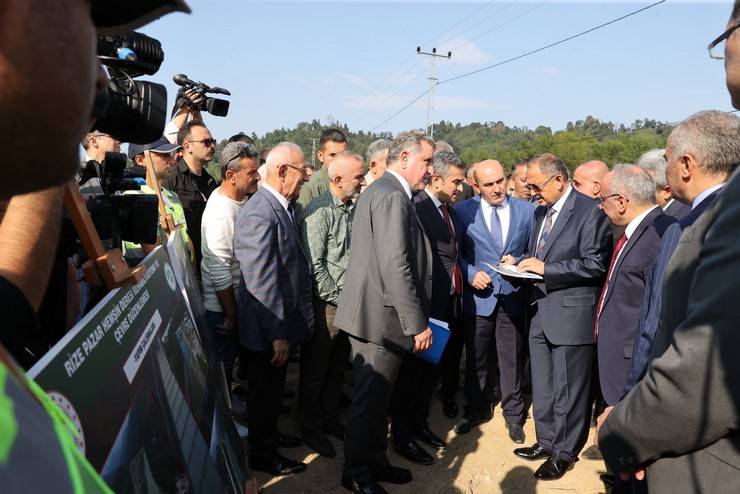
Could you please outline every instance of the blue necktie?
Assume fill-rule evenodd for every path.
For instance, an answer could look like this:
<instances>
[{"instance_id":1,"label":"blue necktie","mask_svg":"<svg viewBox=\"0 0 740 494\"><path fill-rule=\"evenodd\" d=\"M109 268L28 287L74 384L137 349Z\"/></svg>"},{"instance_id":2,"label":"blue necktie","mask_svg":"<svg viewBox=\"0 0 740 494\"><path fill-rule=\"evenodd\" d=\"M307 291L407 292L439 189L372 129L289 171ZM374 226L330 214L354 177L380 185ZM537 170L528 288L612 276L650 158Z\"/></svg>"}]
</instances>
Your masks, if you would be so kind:
<instances>
[{"instance_id":1,"label":"blue necktie","mask_svg":"<svg viewBox=\"0 0 740 494\"><path fill-rule=\"evenodd\" d=\"M497 208L494 206L492 206L491 211L491 220L490 218L491 233L494 239L494 244L498 251L503 253L503 239L501 223L497 213Z\"/></svg>"}]
</instances>

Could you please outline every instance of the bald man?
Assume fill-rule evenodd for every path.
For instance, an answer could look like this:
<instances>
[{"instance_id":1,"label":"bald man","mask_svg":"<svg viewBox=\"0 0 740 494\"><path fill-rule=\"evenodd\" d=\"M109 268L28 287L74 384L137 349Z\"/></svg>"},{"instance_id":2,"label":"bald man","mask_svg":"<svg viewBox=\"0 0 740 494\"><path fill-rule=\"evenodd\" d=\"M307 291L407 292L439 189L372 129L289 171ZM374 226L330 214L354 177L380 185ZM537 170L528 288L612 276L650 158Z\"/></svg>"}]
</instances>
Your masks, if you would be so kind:
<instances>
[{"instance_id":1,"label":"bald man","mask_svg":"<svg viewBox=\"0 0 740 494\"><path fill-rule=\"evenodd\" d=\"M474 182L481 195L455 206L455 211L460 223L460 254L459 261L466 286L463 290L463 310L465 321L466 372L465 389L465 415L454 427L458 434L469 432L475 426L492 418L492 403L485 386L495 373L496 356L500 372L501 402L510 440L521 445L525 441L523 425L526 416L520 385L524 358L525 326L524 313L526 306L523 284L512 284L510 278L503 278L491 268L503 259L519 259L526 253L534 210L534 205L522 200L506 196L507 178L502 166L497 160L487 160L474 165ZM489 366L489 355L494 356L494 362Z\"/></svg>"},{"instance_id":2,"label":"bald man","mask_svg":"<svg viewBox=\"0 0 740 494\"><path fill-rule=\"evenodd\" d=\"M584 163L577 167L572 178L572 184L574 188L580 192L593 198L597 198L600 194L602 181L605 175L609 172L609 168L607 164L601 161L593 160Z\"/></svg>"},{"instance_id":3,"label":"bald man","mask_svg":"<svg viewBox=\"0 0 740 494\"><path fill-rule=\"evenodd\" d=\"M325 432L340 439L344 439L344 427L339 420L339 402L343 381L344 367L349 357L350 344L346 333L339 332L333 323L338 299L344 284L344 276L349 258L350 237L354 208L353 200L365 184L363 160L361 156L348 151L337 153L328 166L329 189L312 200L304 210L300 223L302 241L311 263L314 290L313 301L315 327L310 341L302 345L300 356L300 374L298 403L299 419L305 444L321 455L330 458L336 456L335 448L326 436Z\"/></svg>"},{"instance_id":4,"label":"bald man","mask_svg":"<svg viewBox=\"0 0 740 494\"><path fill-rule=\"evenodd\" d=\"M247 386L249 467L254 470L267 472L273 475L284 475L302 472L307 468L305 464L284 457L277 452L277 422L286 376L286 365L291 347L309 341L313 330L313 322L311 265L302 247L293 212L302 185L307 179L303 153L295 143L283 142L274 147L266 157L266 178L263 184L240 211L236 220L234 236L234 250L242 275L238 298L239 341L245 349L241 365L246 365Z\"/></svg>"}]
</instances>

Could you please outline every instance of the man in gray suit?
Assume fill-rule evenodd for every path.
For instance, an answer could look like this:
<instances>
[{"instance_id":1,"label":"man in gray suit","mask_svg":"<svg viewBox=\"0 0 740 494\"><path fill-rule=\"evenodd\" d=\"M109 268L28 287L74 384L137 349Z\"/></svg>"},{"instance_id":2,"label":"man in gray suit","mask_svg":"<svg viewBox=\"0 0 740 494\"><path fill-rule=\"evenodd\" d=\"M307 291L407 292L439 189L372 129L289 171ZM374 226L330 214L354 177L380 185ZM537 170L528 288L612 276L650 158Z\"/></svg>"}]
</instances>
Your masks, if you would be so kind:
<instances>
[{"instance_id":1,"label":"man in gray suit","mask_svg":"<svg viewBox=\"0 0 740 494\"><path fill-rule=\"evenodd\" d=\"M433 141L420 131L399 133L389 151L387 173L366 188L357 204L352 229L352 247L345 278L353 281L345 286L339 298L334 325L349 334L354 356L354 394L348 417L344 448L345 460L341 485L355 493L381 494L387 492L377 482L406 483L413 479L410 470L390 466L386 457L386 410L405 352L419 352L430 348L433 336L428 325L430 308L432 265L431 247L415 211L411 195L423 190L432 175Z\"/></svg>"},{"instance_id":2,"label":"man in gray suit","mask_svg":"<svg viewBox=\"0 0 740 494\"><path fill-rule=\"evenodd\" d=\"M736 300L740 285L740 245L736 230L740 222L740 177L736 172L717 200L691 225L686 227L666 269L660 327L651 350L652 361L646 377L613 409L608 409L599 421L598 442L608 466L625 479L634 473L636 478L647 476L649 492L740 492L740 382L737 378L739 371L740 334L737 327L740 316L740 305ZM740 1L736 0L728 28L710 46L710 54L717 55L713 48L726 40L724 55L728 87L735 107L740 109L740 35L736 30L740 25Z\"/></svg>"},{"instance_id":3,"label":"man in gray suit","mask_svg":"<svg viewBox=\"0 0 740 494\"><path fill-rule=\"evenodd\" d=\"M587 429L588 402L594 339L594 313L611 254L612 236L607 216L597 207L596 200L579 192L569 185L569 173L563 161L550 153L531 159L527 171L527 182L541 204L535 211L530 235L529 253L532 257L522 260L519 269L543 276L543 281L533 284L532 295L534 300L529 339L533 393L533 410L537 440L533 446L514 450L515 454L527 460L547 459L534 473L541 481L561 478L575 463Z\"/></svg>"},{"instance_id":4,"label":"man in gray suit","mask_svg":"<svg viewBox=\"0 0 740 494\"><path fill-rule=\"evenodd\" d=\"M305 161L300 148L293 143L283 142L274 147L267 156L265 182L238 213L234 235L234 250L242 275L238 298L239 341L246 348L240 365L246 366L247 386L249 467L278 476L305 471L306 465L281 456L277 450L277 422L286 376L286 368L290 347L309 341L313 330L312 283L309 260L304 251L293 213L293 204L306 178Z\"/></svg>"}]
</instances>

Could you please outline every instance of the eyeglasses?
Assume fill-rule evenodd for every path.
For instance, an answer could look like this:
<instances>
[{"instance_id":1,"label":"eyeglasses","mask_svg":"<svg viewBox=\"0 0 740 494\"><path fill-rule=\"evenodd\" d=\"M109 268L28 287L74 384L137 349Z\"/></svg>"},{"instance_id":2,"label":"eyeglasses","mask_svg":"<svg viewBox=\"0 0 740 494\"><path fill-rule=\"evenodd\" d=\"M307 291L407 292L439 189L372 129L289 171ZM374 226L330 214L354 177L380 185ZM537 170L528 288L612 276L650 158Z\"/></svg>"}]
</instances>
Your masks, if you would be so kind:
<instances>
[{"instance_id":1,"label":"eyeglasses","mask_svg":"<svg viewBox=\"0 0 740 494\"><path fill-rule=\"evenodd\" d=\"M525 184L528 189L536 194L540 194L542 192L549 182L559 175L553 175L542 184L541 185L529 184Z\"/></svg>"},{"instance_id":2,"label":"eyeglasses","mask_svg":"<svg viewBox=\"0 0 740 494\"><path fill-rule=\"evenodd\" d=\"M610 194L612 195L604 196L597 196L596 199L597 200L600 205L608 199L614 197L625 197L620 194ZM625 199L626 200L627 200L626 196Z\"/></svg>"},{"instance_id":3,"label":"eyeglasses","mask_svg":"<svg viewBox=\"0 0 740 494\"><path fill-rule=\"evenodd\" d=\"M724 43L736 29L740 28L740 20L732 26L726 30L723 34L718 37L708 45L708 49L710 58L720 60L724 59Z\"/></svg>"},{"instance_id":4,"label":"eyeglasses","mask_svg":"<svg viewBox=\"0 0 740 494\"><path fill-rule=\"evenodd\" d=\"M205 146L207 147L214 146L217 144L217 140L212 138L206 138L208 139L195 140L191 140L187 142L196 142L201 143Z\"/></svg>"},{"instance_id":5,"label":"eyeglasses","mask_svg":"<svg viewBox=\"0 0 740 494\"><path fill-rule=\"evenodd\" d=\"M303 167L298 167L291 164L285 163L279 166L287 166L294 169L300 173L304 176L307 175L307 169L304 165Z\"/></svg>"}]
</instances>

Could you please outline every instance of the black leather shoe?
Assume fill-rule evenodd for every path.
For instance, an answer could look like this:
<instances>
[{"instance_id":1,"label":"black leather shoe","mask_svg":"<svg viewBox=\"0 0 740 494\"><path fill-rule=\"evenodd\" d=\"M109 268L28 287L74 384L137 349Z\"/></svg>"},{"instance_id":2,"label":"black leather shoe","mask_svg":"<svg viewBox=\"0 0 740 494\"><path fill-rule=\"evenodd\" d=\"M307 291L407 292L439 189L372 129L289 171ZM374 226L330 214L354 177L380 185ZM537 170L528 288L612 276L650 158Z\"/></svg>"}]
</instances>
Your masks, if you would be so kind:
<instances>
[{"instance_id":1,"label":"black leather shoe","mask_svg":"<svg viewBox=\"0 0 740 494\"><path fill-rule=\"evenodd\" d=\"M441 400L442 402L442 409L443 413L447 418L451 419L455 419L459 413L459 409L457 404L454 398L450 398L448 399L446 398Z\"/></svg>"},{"instance_id":2,"label":"black leather shoe","mask_svg":"<svg viewBox=\"0 0 740 494\"><path fill-rule=\"evenodd\" d=\"M402 443L398 443L394 441L393 446L394 451L411 462L424 465L430 465L434 463L434 458L430 455L419 445L414 440L410 440Z\"/></svg>"},{"instance_id":3,"label":"black leather shoe","mask_svg":"<svg viewBox=\"0 0 740 494\"><path fill-rule=\"evenodd\" d=\"M342 476L341 482L343 487L344 487L351 492L358 494L388 494L387 491L374 480L361 481Z\"/></svg>"},{"instance_id":4,"label":"black leather shoe","mask_svg":"<svg viewBox=\"0 0 740 494\"><path fill-rule=\"evenodd\" d=\"M597 446L592 445L582 452L581 457L584 459L594 461L602 461L603 457L600 451Z\"/></svg>"},{"instance_id":5,"label":"black leather shoe","mask_svg":"<svg viewBox=\"0 0 740 494\"><path fill-rule=\"evenodd\" d=\"M556 480L562 478L568 470L572 468L574 464L574 461L563 460L552 456L539 467L534 474L535 477L541 480Z\"/></svg>"},{"instance_id":6,"label":"black leather shoe","mask_svg":"<svg viewBox=\"0 0 740 494\"><path fill-rule=\"evenodd\" d=\"M295 448L301 446L302 442L301 438L291 435L278 432L277 435L277 441L278 447L283 448Z\"/></svg>"},{"instance_id":7,"label":"black leather shoe","mask_svg":"<svg viewBox=\"0 0 740 494\"><path fill-rule=\"evenodd\" d=\"M320 431L309 431L303 433L303 441L308 447L320 455L329 458L334 458L336 455L336 451L334 447L327 437Z\"/></svg>"},{"instance_id":8,"label":"black leather shoe","mask_svg":"<svg viewBox=\"0 0 740 494\"><path fill-rule=\"evenodd\" d=\"M599 475L600 480L603 482L606 488L610 488L614 486L616 483L616 477L613 475L608 473L604 473Z\"/></svg>"},{"instance_id":9,"label":"black leather shoe","mask_svg":"<svg viewBox=\"0 0 740 494\"><path fill-rule=\"evenodd\" d=\"M524 444L525 440L525 434L522 425L518 423L511 422L507 422L506 426L508 430L508 434L511 441L517 444Z\"/></svg>"},{"instance_id":10,"label":"black leather shoe","mask_svg":"<svg viewBox=\"0 0 740 494\"><path fill-rule=\"evenodd\" d=\"M514 450L514 454L521 458L532 461L544 458L550 457L552 453L551 451L544 448L537 443L535 443L530 447L518 448Z\"/></svg>"},{"instance_id":11,"label":"black leather shoe","mask_svg":"<svg viewBox=\"0 0 740 494\"><path fill-rule=\"evenodd\" d=\"M379 482L386 482L399 485L409 483L413 480L413 476L410 470L404 468L387 465L379 469L374 470L373 473L374 478Z\"/></svg>"},{"instance_id":12,"label":"black leather shoe","mask_svg":"<svg viewBox=\"0 0 740 494\"><path fill-rule=\"evenodd\" d=\"M472 429L474 427L483 423L490 421L492 417L490 416L486 417L474 416L464 416L454 425L453 430L456 434L460 435L469 433Z\"/></svg>"},{"instance_id":13,"label":"black leather shoe","mask_svg":"<svg viewBox=\"0 0 740 494\"><path fill-rule=\"evenodd\" d=\"M330 435L342 441L344 440L346 429L345 425L337 420L325 425L323 429L325 433Z\"/></svg>"},{"instance_id":14,"label":"black leather shoe","mask_svg":"<svg viewBox=\"0 0 740 494\"><path fill-rule=\"evenodd\" d=\"M250 457L248 461L249 468L252 470L269 473L274 476L288 475L300 473L306 470L307 465L304 463L289 459L278 454L273 458L260 458Z\"/></svg>"},{"instance_id":15,"label":"black leather shoe","mask_svg":"<svg viewBox=\"0 0 740 494\"><path fill-rule=\"evenodd\" d=\"M424 427L420 428L415 431L416 438L428 445L438 450L446 449L446 443L439 437L431 431L428 425Z\"/></svg>"}]
</instances>

